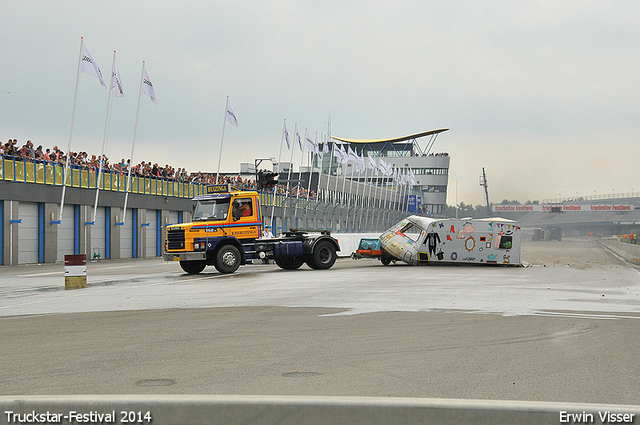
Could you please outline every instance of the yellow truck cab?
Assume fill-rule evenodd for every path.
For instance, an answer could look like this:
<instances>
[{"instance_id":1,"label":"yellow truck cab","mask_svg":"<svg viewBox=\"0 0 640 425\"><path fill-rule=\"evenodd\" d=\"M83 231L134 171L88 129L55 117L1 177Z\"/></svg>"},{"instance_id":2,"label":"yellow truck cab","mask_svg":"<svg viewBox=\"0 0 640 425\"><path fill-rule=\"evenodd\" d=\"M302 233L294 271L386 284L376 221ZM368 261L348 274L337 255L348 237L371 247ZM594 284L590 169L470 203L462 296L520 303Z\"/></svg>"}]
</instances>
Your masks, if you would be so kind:
<instances>
[{"instance_id":1,"label":"yellow truck cab","mask_svg":"<svg viewBox=\"0 0 640 425\"><path fill-rule=\"evenodd\" d=\"M340 248L337 241L326 232L315 235L292 231L279 238L263 238L263 227L260 203L258 192L237 190L229 185L214 185L207 187L207 194L196 197L193 213L192 222L167 226L163 255L166 261L178 261L183 270L190 274L197 274L204 270L207 265L213 265L220 273L232 273L249 260L270 258L274 260L278 266L284 269L297 269L304 263L314 269L327 269L333 266Z\"/></svg>"}]
</instances>

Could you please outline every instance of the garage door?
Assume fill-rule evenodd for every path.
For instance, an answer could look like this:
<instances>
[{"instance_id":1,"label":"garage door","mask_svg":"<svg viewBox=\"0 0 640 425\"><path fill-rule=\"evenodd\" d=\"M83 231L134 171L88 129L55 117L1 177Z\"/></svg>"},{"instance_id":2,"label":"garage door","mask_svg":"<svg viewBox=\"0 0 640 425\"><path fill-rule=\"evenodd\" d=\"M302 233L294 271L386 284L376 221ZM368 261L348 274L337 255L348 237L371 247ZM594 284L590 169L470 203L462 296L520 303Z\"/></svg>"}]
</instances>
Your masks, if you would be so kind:
<instances>
[{"instance_id":1,"label":"garage door","mask_svg":"<svg viewBox=\"0 0 640 425\"><path fill-rule=\"evenodd\" d=\"M132 209L126 211L126 218L123 226L121 226L120 233L120 258L132 258L133 236L133 215L137 212Z\"/></svg>"},{"instance_id":2,"label":"garage door","mask_svg":"<svg viewBox=\"0 0 640 425\"><path fill-rule=\"evenodd\" d=\"M19 202L19 219L22 220L20 224L18 224L19 228L18 232L19 236L18 247L18 263L22 264L29 263L38 263L38 242L39 238L38 223L38 203Z\"/></svg>"},{"instance_id":3,"label":"garage door","mask_svg":"<svg viewBox=\"0 0 640 425\"><path fill-rule=\"evenodd\" d=\"M75 235L75 210L74 205L64 205L63 219L57 230L57 261L62 262L65 255L73 255L75 251L74 249Z\"/></svg>"},{"instance_id":4,"label":"garage door","mask_svg":"<svg viewBox=\"0 0 640 425\"><path fill-rule=\"evenodd\" d=\"M95 252L99 253L99 259L106 259L106 224L105 207L98 207L96 214L95 224L92 226L91 235L92 240L90 254L93 259L93 257Z\"/></svg>"},{"instance_id":5,"label":"garage door","mask_svg":"<svg viewBox=\"0 0 640 425\"><path fill-rule=\"evenodd\" d=\"M146 209L146 221L149 225L146 228L146 257L157 257L157 210L153 209Z\"/></svg>"}]
</instances>

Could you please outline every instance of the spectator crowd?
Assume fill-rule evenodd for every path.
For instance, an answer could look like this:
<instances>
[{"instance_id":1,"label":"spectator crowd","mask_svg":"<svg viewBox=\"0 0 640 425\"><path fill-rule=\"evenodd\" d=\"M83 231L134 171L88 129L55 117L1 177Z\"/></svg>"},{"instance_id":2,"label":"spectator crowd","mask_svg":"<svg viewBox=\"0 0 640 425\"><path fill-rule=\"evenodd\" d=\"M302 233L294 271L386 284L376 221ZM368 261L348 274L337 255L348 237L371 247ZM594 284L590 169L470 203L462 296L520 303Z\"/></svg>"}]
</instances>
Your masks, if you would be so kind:
<instances>
[{"instance_id":1,"label":"spectator crowd","mask_svg":"<svg viewBox=\"0 0 640 425\"><path fill-rule=\"evenodd\" d=\"M68 159L69 166L72 168L97 172L100 167L100 163L102 158L102 173L117 173L128 176L130 164L130 160L123 159L112 164L106 155L90 155L86 152L69 152L68 156L55 145L51 148L43 148L42 144L35 148L30 139L20 147L16 139L10 139L4 144L0 143L0 157L30 162L36 162L64 166ZM131 168L131 174L140 177L153 178L179 182L209 185L214 184L230 184L241 190L257 190L256 180L244 179L240 176L219 175L216 180L216 173L204 173L200 171L188 173L185 168L175 168L165 163L164 167L149 161L143 161ZM288 190L285 185L277 185L275 189L277 194L285 195L294 197L316 199L316 193L297 186ZM267 190L272 194L274 188Z\"/></svg>"}]
</instances>

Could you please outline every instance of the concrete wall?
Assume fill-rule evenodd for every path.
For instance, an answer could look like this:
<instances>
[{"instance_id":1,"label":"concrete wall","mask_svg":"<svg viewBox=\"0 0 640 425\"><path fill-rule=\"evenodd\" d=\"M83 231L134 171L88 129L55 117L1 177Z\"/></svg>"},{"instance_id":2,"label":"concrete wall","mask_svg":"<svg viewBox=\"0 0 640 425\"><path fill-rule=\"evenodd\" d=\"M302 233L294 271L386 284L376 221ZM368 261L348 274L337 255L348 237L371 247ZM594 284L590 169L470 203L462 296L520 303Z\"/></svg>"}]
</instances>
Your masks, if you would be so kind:
<instances>
[{"instance_id":1,"label":"concrete wall","mask_svg":"<svg viewBox=\"0 0 640 425\"><path fill-rule=\"evenodd\" d=\"M93 223L93 213L96 190L68 187L66 191L63 222L59 222L59 210L62 188L50 185L7 181L0 180L0 200L2 204L2 222L0 252L2 256L2 265L39 262L51 263L63 261L64 255L76 253L87 255L88 261L92 258L96 247L100 252L100 259L139 258L157 255L156 249L145 242L149 240L161 245L165 238L165 225L177 223L182 216L181 222L188 222L191 218L193 201L187 198L153 195L130 194L127 206L127 223L121 226L125 193L100 191L96 220L100 223ZM277 235L292 228L307 230L329 230L335 232L354 234L354 242L344 246L341 255L348 255L356 249L361 233L379 234L409 214L403 211L380 208L364 207L362 198L357 205L325 203L309 200L289 198L276 208L262 204L262 216L265 223L275 222L273 231ZM136 243L133 247L132 215L136 216ZM160 226L160 238L154 237L158 232ZM155 218L159 210L160 220ZM150 232L155 235L147 237Z\"/></svg>"},{"instance_id":2,"label":"concrete wall","mask_svg":"<svg viewBox=\"0 0 640 425\"><path fill-rule=\"evenodd\" d=\"M617 423L636 423L640 413L640 406L488 400L465 400L406 398L267 396L182 395L130 395L122 396L0 396L0 408L7 423L35 423L32 417L17 417L12 415L59 413L66 416L73 411L77 415L87 415L85 420L81 417L52 421L46 423L88 423L92 412L94 416L90 423L121 423L122 412L133 412L133 417L124 416L132 422L149 413L151 421L145 421L143 417L140 423L151 423L155 425L255 424L266 425L360 425L364 424L395 425L452 424L461 425L510 424L532 424L585 423L602 424L600 414L612 414ZM97 419L97 414L103 415L116 413L116 418ZM569 414L582 415L576 422L567 420Z\"/></svg>"},{"instance_id":3,"label":"concrete wall","mask_svg":"<svg viewBox=\"0 0 640 425\"><path fill-rule=\"evenodd\" d=\"M93 208L96 190L68 187L66 191L64 212L62 222L58 223L62 188L50 185L4 181L0 180L0 201L2 205L0 240L1 265L11 265L40 262L51 263L63 261L64 255L76 253L86 254L88 260L92 258L94 246L100 246L100 251L109 240L109 252L100 252L100 259L110 258L114 259L121 258L121 226L114 225L122 220L122 207L124 203L124 193L101 191L98 204L101 222L98 226L93 223ZM146 223L146 211L148 207L153 215L158 209L167 217L177 217L180 210L184 217L190 218L192 199L166 196L129 194L127 216L137 215L137 244L127 251L129 256L145 257L146 253L145 241L147 232L156 232L157 228L152 229L141 224ZM107 235L105 223L109 222ZM155 248L151 256L157 255Z\"/></svg>"},{"instance_id":4,"label":"concrete wall","mask_svg":"<svg viewBox=\"0 0 640 425\"><path fill-rule=\"evenodd\" d=\"M640 265L640 246L620 242L616 240L610 239L602 239L601 243L615 253L628 261L633 264Z\"/></svg>"}]
</instances>

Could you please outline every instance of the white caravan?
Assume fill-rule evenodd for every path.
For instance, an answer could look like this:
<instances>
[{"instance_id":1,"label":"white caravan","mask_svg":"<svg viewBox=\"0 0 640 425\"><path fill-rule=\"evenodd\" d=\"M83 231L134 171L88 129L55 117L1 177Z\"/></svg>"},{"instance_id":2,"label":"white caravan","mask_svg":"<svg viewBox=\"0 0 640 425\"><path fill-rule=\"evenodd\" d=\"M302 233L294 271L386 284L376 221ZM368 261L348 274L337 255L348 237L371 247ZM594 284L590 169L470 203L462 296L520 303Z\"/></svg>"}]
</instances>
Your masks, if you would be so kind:
<instances>
[{"instance_id":1,"label":"white caravan","mask_svg":"<svg viewBox=\"0 0 640 425\"><path fill-rule=\"evenodd\" d=\"M518 222L502 218L468 219L434 219L418 216L409 216L386 231L379 237L383 254L381 260L386 265L393 260L399 260L414 265L441 263L500 264L509 265L519 265L520 259L521 228Z\"/></svg>"}]
</instances>

